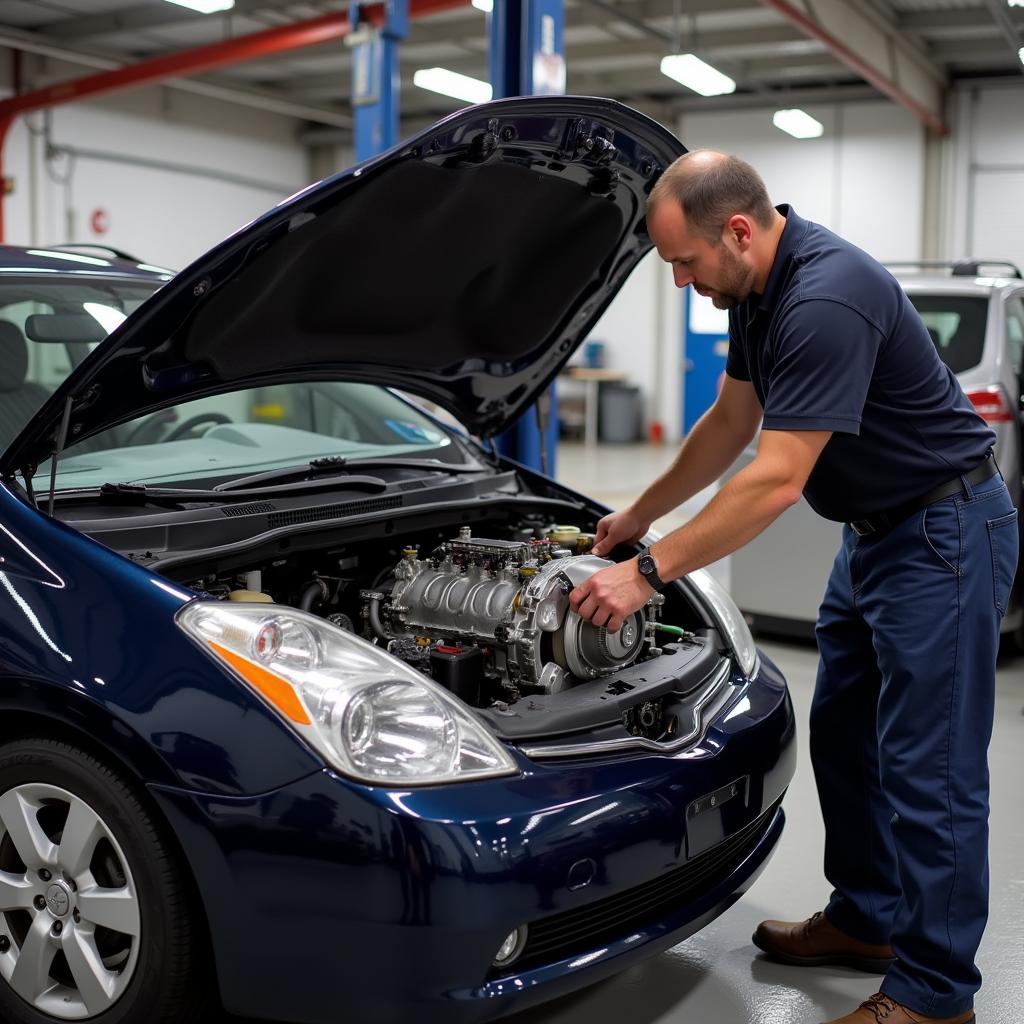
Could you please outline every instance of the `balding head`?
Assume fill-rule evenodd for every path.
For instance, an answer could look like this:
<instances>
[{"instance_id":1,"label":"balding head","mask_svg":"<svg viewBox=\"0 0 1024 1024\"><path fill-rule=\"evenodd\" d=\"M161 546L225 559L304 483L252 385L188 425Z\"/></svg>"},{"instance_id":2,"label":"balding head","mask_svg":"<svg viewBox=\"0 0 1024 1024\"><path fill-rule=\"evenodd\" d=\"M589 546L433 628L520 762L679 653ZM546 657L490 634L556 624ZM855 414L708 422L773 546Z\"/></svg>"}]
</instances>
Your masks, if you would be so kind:
<instances>
[{"instance_id":1,"label":"balding head","mask_svg":"<svg viewBox=\"0 0 1024 1024\"><path fill-rule=\"evenodd\" d=\"M773 223L776 215L763 180L753 167L737 157L710 150L694 150L680 157L669 166L656 183L649 197L647 207L648 219L657 205L670 200L682 209L689 229L714 245L720 244L725 227L732 216L739 214L750 218L762 227L769 228Z\"/></svg>"}]
</instances>

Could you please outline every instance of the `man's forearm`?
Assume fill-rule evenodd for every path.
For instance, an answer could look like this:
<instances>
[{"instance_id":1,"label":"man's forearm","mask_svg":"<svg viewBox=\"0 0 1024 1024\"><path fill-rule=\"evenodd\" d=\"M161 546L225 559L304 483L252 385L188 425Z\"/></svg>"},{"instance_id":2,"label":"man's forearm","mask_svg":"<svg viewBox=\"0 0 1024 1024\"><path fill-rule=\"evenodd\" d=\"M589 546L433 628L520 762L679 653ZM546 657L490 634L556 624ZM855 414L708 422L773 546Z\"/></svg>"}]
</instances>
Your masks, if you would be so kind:
<instances>
[{"instance_id":1,"label":"man's forearm","mask_svg":"<svg viewBox=\"0 0 1024 1024\"><path fill-rule=\"evenodd\" d=\"M669 469L648 487L632 506L640 519L650 522L668 513L719 479L740 455L750 438L737 435L722 423L722 418L713 407L698 422L690 432Z\"/></svg>"},{"instance_id":2,"label":"man's forearm","mask_svg":"<svg viewBox=\"0 0 1024 1024\"><path fill-rule=\"evenodd\" d=\"M669 534L652 546L652 553L657 561L661 577L670 581L729 555L761 533L784 511L799 499L802 490L787 475L778 473L773 467L761 465L755 460L726 484L698 516L690 522Z\"/></svg>"}]
</instances>

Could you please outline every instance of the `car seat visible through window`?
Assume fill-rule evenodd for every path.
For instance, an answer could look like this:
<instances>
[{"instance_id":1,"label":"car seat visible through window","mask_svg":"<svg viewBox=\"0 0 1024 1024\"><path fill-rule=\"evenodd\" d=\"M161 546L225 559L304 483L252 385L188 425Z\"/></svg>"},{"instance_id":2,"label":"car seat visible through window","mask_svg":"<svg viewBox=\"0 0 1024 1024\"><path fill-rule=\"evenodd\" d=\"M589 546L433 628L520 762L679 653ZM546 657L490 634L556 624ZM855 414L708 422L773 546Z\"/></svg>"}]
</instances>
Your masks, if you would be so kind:
<instances>
[{"instance_id":1,"label":"car seat visible through window","mask_svg":"<svg viewBox=\"0 0 1024 1024\"><path fill-rule=\"evenodd\" d=\"M44 386L27 380L28 362L28 350L26 341L20 329L10 321L0 321L0 450L5 449L13 440L48 397L50 393Z\"/></svg>"}]
</instances>

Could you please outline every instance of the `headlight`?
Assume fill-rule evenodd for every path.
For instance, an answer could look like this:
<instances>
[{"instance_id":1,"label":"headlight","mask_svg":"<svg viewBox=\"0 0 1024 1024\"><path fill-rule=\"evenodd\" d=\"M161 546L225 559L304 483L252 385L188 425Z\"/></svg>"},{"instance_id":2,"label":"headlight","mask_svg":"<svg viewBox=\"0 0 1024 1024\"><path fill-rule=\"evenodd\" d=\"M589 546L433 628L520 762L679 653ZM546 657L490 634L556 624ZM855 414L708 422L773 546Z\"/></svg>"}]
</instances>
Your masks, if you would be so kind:
<instances>
[{"instance_id":1,"label":"headlight","mask_svg":"<svg viewBox=\"0 0 1024 1024\"><path fill-rule=\"evenodd\" d=\"M704 568L689 573L688 577L698 588L710 607L721 628L725 633L736 656L741 669L746 676L750 677L754 671L758 656L755 644L748 625L731 597L714 576Z\"/></svg>"},{"instance_id":2,"label":"headlight","mask_svg":"<svg viewBox=\"0 0 1024 1024\"><path fill-rule=\"evenodd\" d=\"M755 642L745 619L727 591L707 569L700 569L687 574L687 579L692 581L706 601L719 626L725 634L736 656L741 669L748 678L753 674L758 658ZM662 533L651 529L641 542L648 547L661 539Z\"/></svg>"},{"instance_id":3,"label":"headlight","mask_svg":"<svg viewBox=\"0 0 1024 1024\"><path fill-rule=\"evenodd\" d=\"M508 752L473 714L445 690L377 647L312 615L282 607L195 601L178 612L177 624L223 665L227 666L259 695L334 768L363 782L402 786L461 781L512 774L519 770Z\"/></svg>"}]
</instances>

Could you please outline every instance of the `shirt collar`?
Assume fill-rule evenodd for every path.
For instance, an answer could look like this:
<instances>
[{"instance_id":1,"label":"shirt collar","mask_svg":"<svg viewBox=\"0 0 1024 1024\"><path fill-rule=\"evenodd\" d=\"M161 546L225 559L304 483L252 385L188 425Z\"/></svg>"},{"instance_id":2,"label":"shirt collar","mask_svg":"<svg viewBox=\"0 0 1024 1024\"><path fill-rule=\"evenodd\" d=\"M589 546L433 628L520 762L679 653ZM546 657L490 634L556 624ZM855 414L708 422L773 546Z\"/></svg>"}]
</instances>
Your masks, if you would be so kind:
<instances>
[{"instance_id":1,"label":"shirt collar","mask_svg":"<svg viewBox=\"0 0 1024 1024\"><path fill-rule=\"evenodd\" d=\"M786 225L780 238L774 260L766 284L764 292L757 300L751 311L753 315L760 311L771 313L777 305L788 276L789 265L795 254L808 222L799 216L790 204L781 204L775 209L786 218Z\"/></svg>"}]
</instances>

